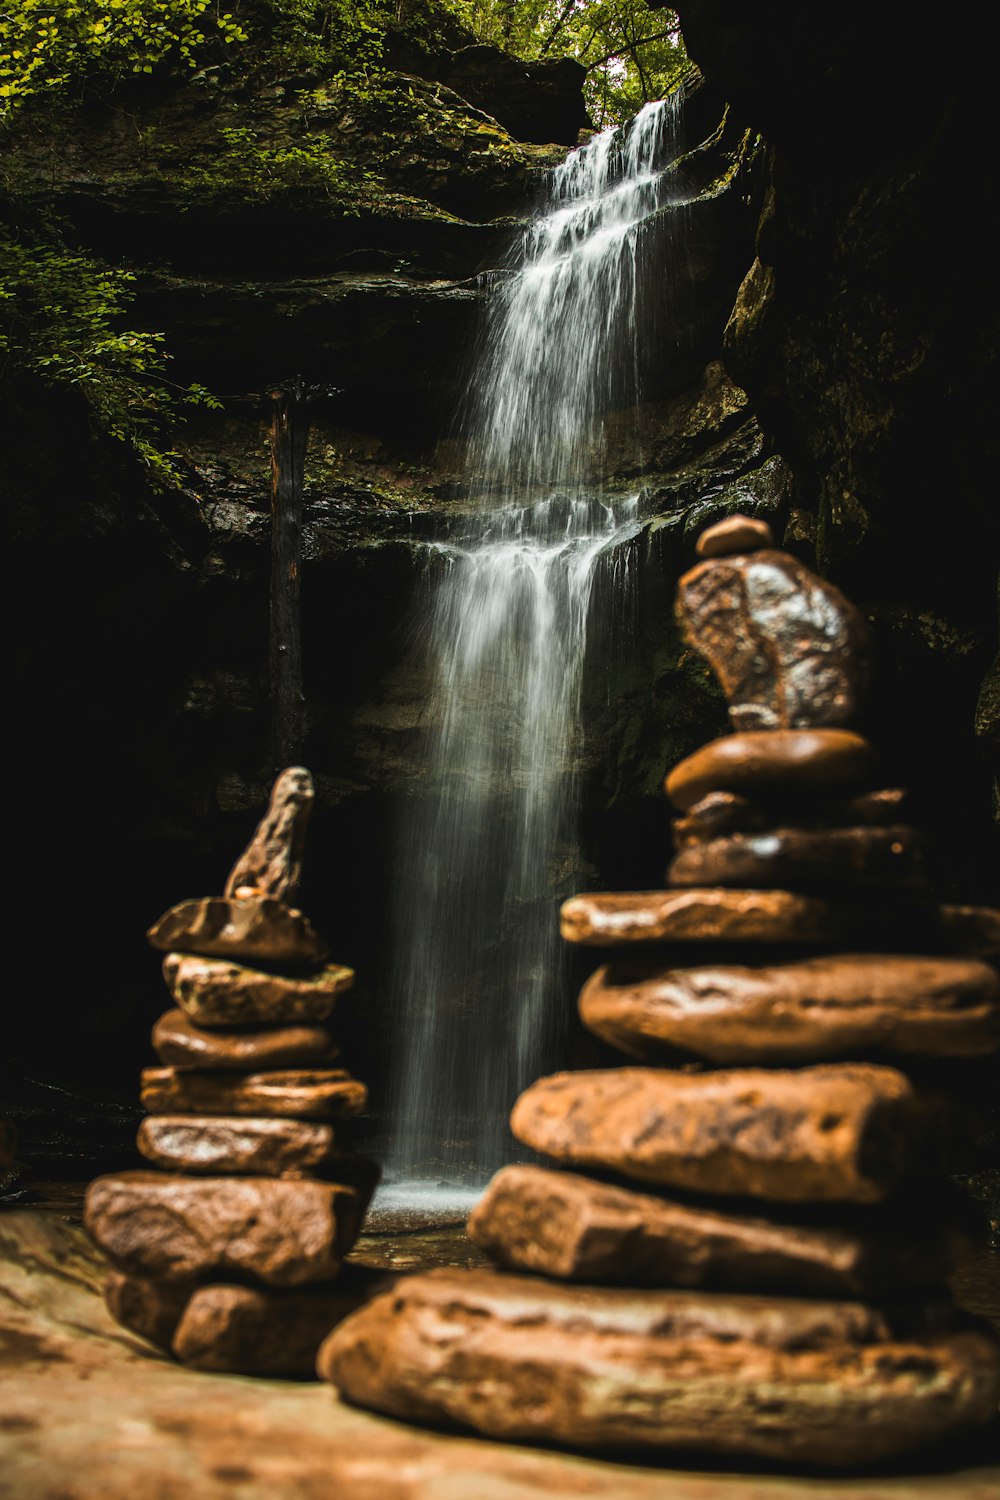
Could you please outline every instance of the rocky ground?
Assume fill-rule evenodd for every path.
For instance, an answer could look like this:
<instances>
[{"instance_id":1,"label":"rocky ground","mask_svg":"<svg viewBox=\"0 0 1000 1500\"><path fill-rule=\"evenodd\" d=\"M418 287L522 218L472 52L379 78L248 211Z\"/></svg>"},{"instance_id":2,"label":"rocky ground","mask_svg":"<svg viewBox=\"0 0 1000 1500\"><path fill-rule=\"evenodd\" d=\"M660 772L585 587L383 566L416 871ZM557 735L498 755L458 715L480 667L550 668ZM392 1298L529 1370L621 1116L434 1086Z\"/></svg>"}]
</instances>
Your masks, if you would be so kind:
<instances>
[{"instance_id":1,"label":"rocky ground","mask_svg":"<svg viewBox=\"0 0 1000 1500\"><path fill-rule=\"evenodd\" d=\"M0 1378L0 1494L19 1500L171 1500L181 1492L195 1500L271 1500L284 1495L364 1500L538 1500L543 1495L580 1495L592 1500L827 1500L991 1500L1000 1479L1000 1450L997 1431L894 1470L835 1480L764 1471L721 1473L692 1460L676 1468L539 1451L406 1426L346 1407L325 1385L204 1374L180 1368L113 1323L98 1293L105 1266L79 1226L79 1195L52 1184L35 1190L39 1207L9 1212L0 1219L0 1347L4 1374ZM363 1237L353 1259L387 1272L482 1263L480 1257L454 1226L442 1230ZM991 1256L964 1269L957 1290L966 1306L1000 1315L1000 1268Z\"/></svg>"}]
</instances>

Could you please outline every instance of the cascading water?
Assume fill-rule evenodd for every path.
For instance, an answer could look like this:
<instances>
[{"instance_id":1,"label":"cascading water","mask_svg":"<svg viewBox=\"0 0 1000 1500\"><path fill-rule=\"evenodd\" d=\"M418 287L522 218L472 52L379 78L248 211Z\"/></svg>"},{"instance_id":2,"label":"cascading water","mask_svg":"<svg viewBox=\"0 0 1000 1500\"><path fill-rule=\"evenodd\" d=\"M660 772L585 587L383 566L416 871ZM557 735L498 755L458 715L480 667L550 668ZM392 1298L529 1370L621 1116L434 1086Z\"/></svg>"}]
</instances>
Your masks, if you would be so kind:
<instances>
[{"instance_id":1,"label":"cascading water","mask_svg":"<svg viewBox=\"0 0 1000 1500\"><path fill-rule=\"evenodd\" d=\"M663 251L670 238L654 221L671 199L663 170L676 158L677 98L647 106L626 128L597 135L552 173L548 211L526 230L512 271L494 278L482 348L465 415L470 485L483 496L482 507L461 531L429 546L426 588L414 621L433 670L425 784L413 799L397 849L390 1025L393 1043L387 1160L390 1198L405 1203L434 1190L456 1201L516 1154L505 1121L517 1092L559 1062L568 1003L557 919L558 902L577 883L578 712L588 613L597 576L620 586L627 559L620 545L637 531L638 499L603 493L604 422L609 413L635 410L641 394L640 337L666 274Z\"/></svg>"}]
</instances>

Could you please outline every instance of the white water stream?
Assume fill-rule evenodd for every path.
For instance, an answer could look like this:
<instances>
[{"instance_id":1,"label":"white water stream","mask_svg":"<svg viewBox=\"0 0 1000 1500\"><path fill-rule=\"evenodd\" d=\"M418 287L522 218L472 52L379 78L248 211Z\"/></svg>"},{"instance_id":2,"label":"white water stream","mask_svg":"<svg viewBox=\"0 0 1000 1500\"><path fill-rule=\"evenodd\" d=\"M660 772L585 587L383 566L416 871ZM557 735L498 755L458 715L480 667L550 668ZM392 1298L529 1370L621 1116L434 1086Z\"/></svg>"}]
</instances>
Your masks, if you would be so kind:
<instances>
[{"instance_id":1,"label":"white water stream","mask_svg":"<svg viewBox=\"0 0 1000 1500\"><path fill-rule=\"evenodd\" d=\"M557 907L579 881L578 816L580 743L579 706L589 612L595 588L605 588L622 605L631 565L627 543L638 531L638 498L606 497L599 485L607 414L633 411L641 398L640 340L656 277L668 277L669 238L650 218L668 202L662 171L676 156L677 103L649 104L623 131L599 134L552 173L547 210L526 231L512 272L494 280L483 345L466 412L470 484L484 496L482 509L447 539L430 545L426 584L413 623L433 665L425 785L412 800L397 850L389 1033L392 1038L387 1179L380 1203L461 1199L516 1153L505 1120L520 1089L564 1062L569 1007Z\"/></svg>"}]
</instances>

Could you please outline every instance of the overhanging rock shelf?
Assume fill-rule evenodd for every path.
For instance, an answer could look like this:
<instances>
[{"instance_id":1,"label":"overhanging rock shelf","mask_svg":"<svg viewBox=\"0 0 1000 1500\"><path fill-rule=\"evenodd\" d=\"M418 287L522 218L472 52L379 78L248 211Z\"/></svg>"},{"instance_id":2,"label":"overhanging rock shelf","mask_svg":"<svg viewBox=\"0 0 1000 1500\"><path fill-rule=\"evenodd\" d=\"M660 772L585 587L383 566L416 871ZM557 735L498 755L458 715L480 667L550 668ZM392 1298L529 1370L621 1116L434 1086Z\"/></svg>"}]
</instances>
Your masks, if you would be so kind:
<instances>
[{"instance_id":1,"label":"overhanging rock shelf","mask_svg":"<svg viewBox=\"0 0 1000 1500\"><path fill-rule=\"evenodd\" d=\"M403 1279L339 1326L320 1349L319 1370L353 1402L408 1419L465 1426L490 1436L582 1446L671 1449L844 1468L884 1459L995 1416L1000 1390L1000 1348L990 1330L952 1310L943 1281L963 1236L946 1177L949 1145L961 1127L961 1072L1000 1043L1000 912L935 906L926 887L921 837L906 821L903 792L881 786L872 747L852 728L865 687L865 626L850 602L775 546L763 524L737 516L703 533L698 564L680 583L679 612L690 642L711 661L726 690L734 730L673 768L665 787L679 814L666 891L576 897L563 907L563 936L613 955L585 985L579 1003L584 1024L629 1057L629 1066L544 1077L519 1097L510 1120L515 1136L565 1169L512 1165L497 1174L469 1222L469 1235L502 1268L495 1272L438 1271Z\"/></svg>"}]
</instances>

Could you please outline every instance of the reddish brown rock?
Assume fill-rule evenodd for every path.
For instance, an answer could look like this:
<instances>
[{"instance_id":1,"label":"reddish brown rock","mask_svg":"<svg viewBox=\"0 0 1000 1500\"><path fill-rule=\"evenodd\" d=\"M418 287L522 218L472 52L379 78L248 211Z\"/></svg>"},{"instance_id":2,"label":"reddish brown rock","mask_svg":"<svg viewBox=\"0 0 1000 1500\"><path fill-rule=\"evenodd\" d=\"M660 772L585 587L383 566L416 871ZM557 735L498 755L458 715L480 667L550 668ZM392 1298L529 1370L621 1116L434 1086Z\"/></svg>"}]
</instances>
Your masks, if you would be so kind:
<instances>
[{"instance_id":1,"label":"reddish brown rock","mask_svg":"<svg viewBox=\"0 0 1000 1500\"><path fill-rule=\"evenodd\" d=\"M178 1281L213 1276L249 1275L269 1285L287 1286L332 1279L360 1230L363 1206L355 1189L311 1180L225 1177L202 1179L139 1171L99 1177L87 1189L85 1223L89 1234L117 1267L132 1275Z\"/></svg>"},{"instance_id":2,"label":"reddish brown rock","mask_svg":"<svg viewBox=\"0 0 1000 1500\"><path fill-rule=\"evenodd\" d=\"M272 788L268 810L258 826L249 844L234 866L227 880L224 894L228 899L247 889L285 903L292 898L300 886L303 849L307 825L314 801L314 789L310 772L302 767L289 767L278 776Z\"/></svg>"},{"instance_id":3,"label":"reddish brown rock","mask_svg":"<svg viewBox=\"0 0 1000 1500\"><path fill-rule=\"evenodd\" d=\"M536 1151L572 1166L602 1168L642 1181L712 1194L745 1195L781 1202L880 1202L915 1162L921 1145L920 1106L909 1081L894 1068L840 1063L792 1071L749 1069L693 1074L632 1067L558 1074L539 1080L519 1097L510 1117L514 1136Z\"/></svg>"},{"instance_id":4,"label":"reddish brown rock","mask_svg":"<svg viewBox=\"0 0 1000 1500\"><path fill-rule=\"evenodd\" d=\"M710 558L751 552L774 547L774 538L770 526L764 521L740 514L729 517L709 527L701 533L696 544L696 555L700 558Z\"/></svg>"},{"instance_id":5,"label":"reddish brown rock","mask_svg":"<svg viewBox=\"0 0 1000 1500\"><path fill-rule=\"evenodd\" d=\"M373 1283L385 1282L385 1278L344 1274L331 1287L313 1291L272 1291L240 1285L215 1284L199 1288L189 1300L174 1334L172 1348L177 1358L193 1367L208 1371L278 1376L313 1376L319 1347L335 1326L367 1300Z\"/></svg>"},{"instance_id":6,"label":"reddish brown rock","mask_svg":"<svg viewBox=\"0 0 1000 1500\"><path fill-rule=\"evenodd\" d=\"M714 555L684 575L678 584L677 615L688 641L707 659L721 682L735 730L813 729L847 724L856 716L867 679L868 632L858 611L835 586L821 579L790 554L771 550L757 550L745 555Z\"/></svg>"},{"instance_id":7,"label":"reddish brown rock","mask_svg":"<svg viewBox=\"0 0 1000 1500\"><path fill-rule=\"evenodd\" d=\"M676 765L666 778L665 789L673 804L684 812L716 790L752 794L780 789L784 792L828 790L833 792L861 784L872 773L873 759L870 744L858 734L843 729L779 729L736 733L710 742Z\"/></svg>"},{"instance_id":8,"label":"reddish brown rock","mask_svg":"<svg viewBox=\"0 0 1000 1500\"><path fill-rule=\"evenodd\" d=\"M892 886L917 889L926 885L923 840L915 830L903 825L880 828L856 827L815 830L777 828L767 832L723 837L687 848L672 861L667 872L668 883L679 886L790 887L839 888Z\"/></svg>"},{"instance_id":9,"label":"reddish brown rock","mask_svg":"<svg viewBox=\"0 0 1000 1500\"><path fill-rule=\"evenodd\" d=\"M352 988L354 972L342 966L328 965L298 976L285 976L217 959L172 952L163 960L163 974L173 999L194 1023L204 1027L263 1024L276 1025L325 1021L332 1010L337 996Z\"/></svg>"},{"instance_id":10,"label":"reddish brown rock","mask_svg":"<svg viewBox=\"0 0 1000 1500\"><path fill-rule=\"evenodd\" d=\"M162 1015L154 1026L152 1037L154 1047L163 1064L183 1069L220 1069L250 1071L321 1066L336 1057L339 1049L333 1045L329 1033L320 1026L296 1025L274 1027L261 1031L206 1030L195 1026L179 1008Z\"/></svg>"},{"instance_id":11,"label":"reddish brown rock","mask_svg":"<svg viewBox=\"0 0 1000 1500\"><path fill-rule=\"evenodd\" d=\"M328 946L317 934L303 913L269 897L248 896L241 899L206 897L185 901L171 908L147 932L148 941L156 948L200 955L272 963L317 964L327 956Z\"/></svg>"},{"instance_id":12,"label":"reddish brown rock","mask_svg":"<svg viewBox=\"0 0 1000 1500\"><path fill-rule=\"evenodd\" d=\"M893 1316L860 1304L698 1293L564 1287L530 1277L445 1270L402 1279L335 1330L320 1351L317 1369L351 1401L400 1418L471 1428L490 1437L596 1447L679 1449L847 1468L922 1446L955 1427L991 1420L1000 1396L1000 1348L986 1329L941 1330L940 1314Z\"/></svg>"},{"instance_id":13,"label":"reddish brown rock","mask_svg":"<svg viewBox=\"0 0 1000 1500\"><path fill-rule=\"evenodd\" d=\"M991 966L972 958L933 958L903 955L851 954L757 967L718 965L679 969L631 960L603 967L584 985L579 1002L581 1018L591 1031L633 1057L656 1057L666 1047L681 1048L717 1064L806 1062L876 1049L933 1056L970 1057L988 1054L1000 1046L1000 978Z\"/></svg>"},{"instance_id":14,"label":"reddish brown rock","mask_svg":"<svg viewBox=\"0 0 1000 1500\"><path fill-rule=\"evenodd\" d=\"M175 1329L196 1285L193 1281L175 1281L153 1280L141 1276L129 1275L113 1267L106 1274L104 1286L105 1302L111 1315L119 1324L164 1350L170 1350Z\"/></svg>"},{"instance_id":15,"label":"reddish brown rock","mask_svg":"<svg viewBox=\"0 0 1000 1500\"><path fill-rule=\"evenodd\" d=\"M344 1070L293 1070L234 1075L223 1071L193 1071L151 1067L142 1071L141 1103L151 1113L192 1113L199 1114L280 1116L295 1119L352 1117L364 1111L367 1101L367 1088Z\"/></svg>"},{"instance_id":16,"label":"reddish brown rock","mask_svg":"<svg viewBox=\"0 0 1000 1500\"><path fill-rule=\"evenodd\" d=\"M517 1164L498 1171L469 1219L468 1236L501 1267L573 1281L778 1291L783 1294L869 1296L939 1283L950 1265L947 1238L929 1224L923 1239L878 1223L870 1228L799 1225L670 1201L573 1174Z\"/></svg>"},{"instance_id":17,"label":"reddish brown rock","mask_svg":"<svg viewBox=\"0 0 1000 1500\"><path fill-rule=\"evenodd\" d=\"M673 842L678 851L731 834L768 831L780 826L800 828L825 828L851 826L873 827L899 823L907 795L901 789L880 789L852 797L791 800L776 798L771 801L754 800L736 793L719 791L709 793L673 823Z\"/></svg>"},{"instance_id":18,"label":"reddish brown rock","mask_svg":"<svg viewBox=\"0 0 1000 1500\"><path fill-rule=\"evenodd\" d=\"M332 1125L296 1119L154 1114L141 1121L136 1142L142 1154L158 1168L201 1174L221 1174L277 1176L327 1175L327 1168L344 1155Z\"/></svg>"},{"instance_id":19,"label":"reddish brown rock","mask_svg":"<svg viewBox=\"0 0 1000 1500\"><path fill-rule=\"evenodd\" d=\"M803 943L859 941L872 925L862 909L840 906L821 897L783 891L734 890L710 888L593 894L574 897L563 904L560 915L562 936L568 941L589 946L615 946L638 943L689 942Z\"/></svg>"}]
</instances>

